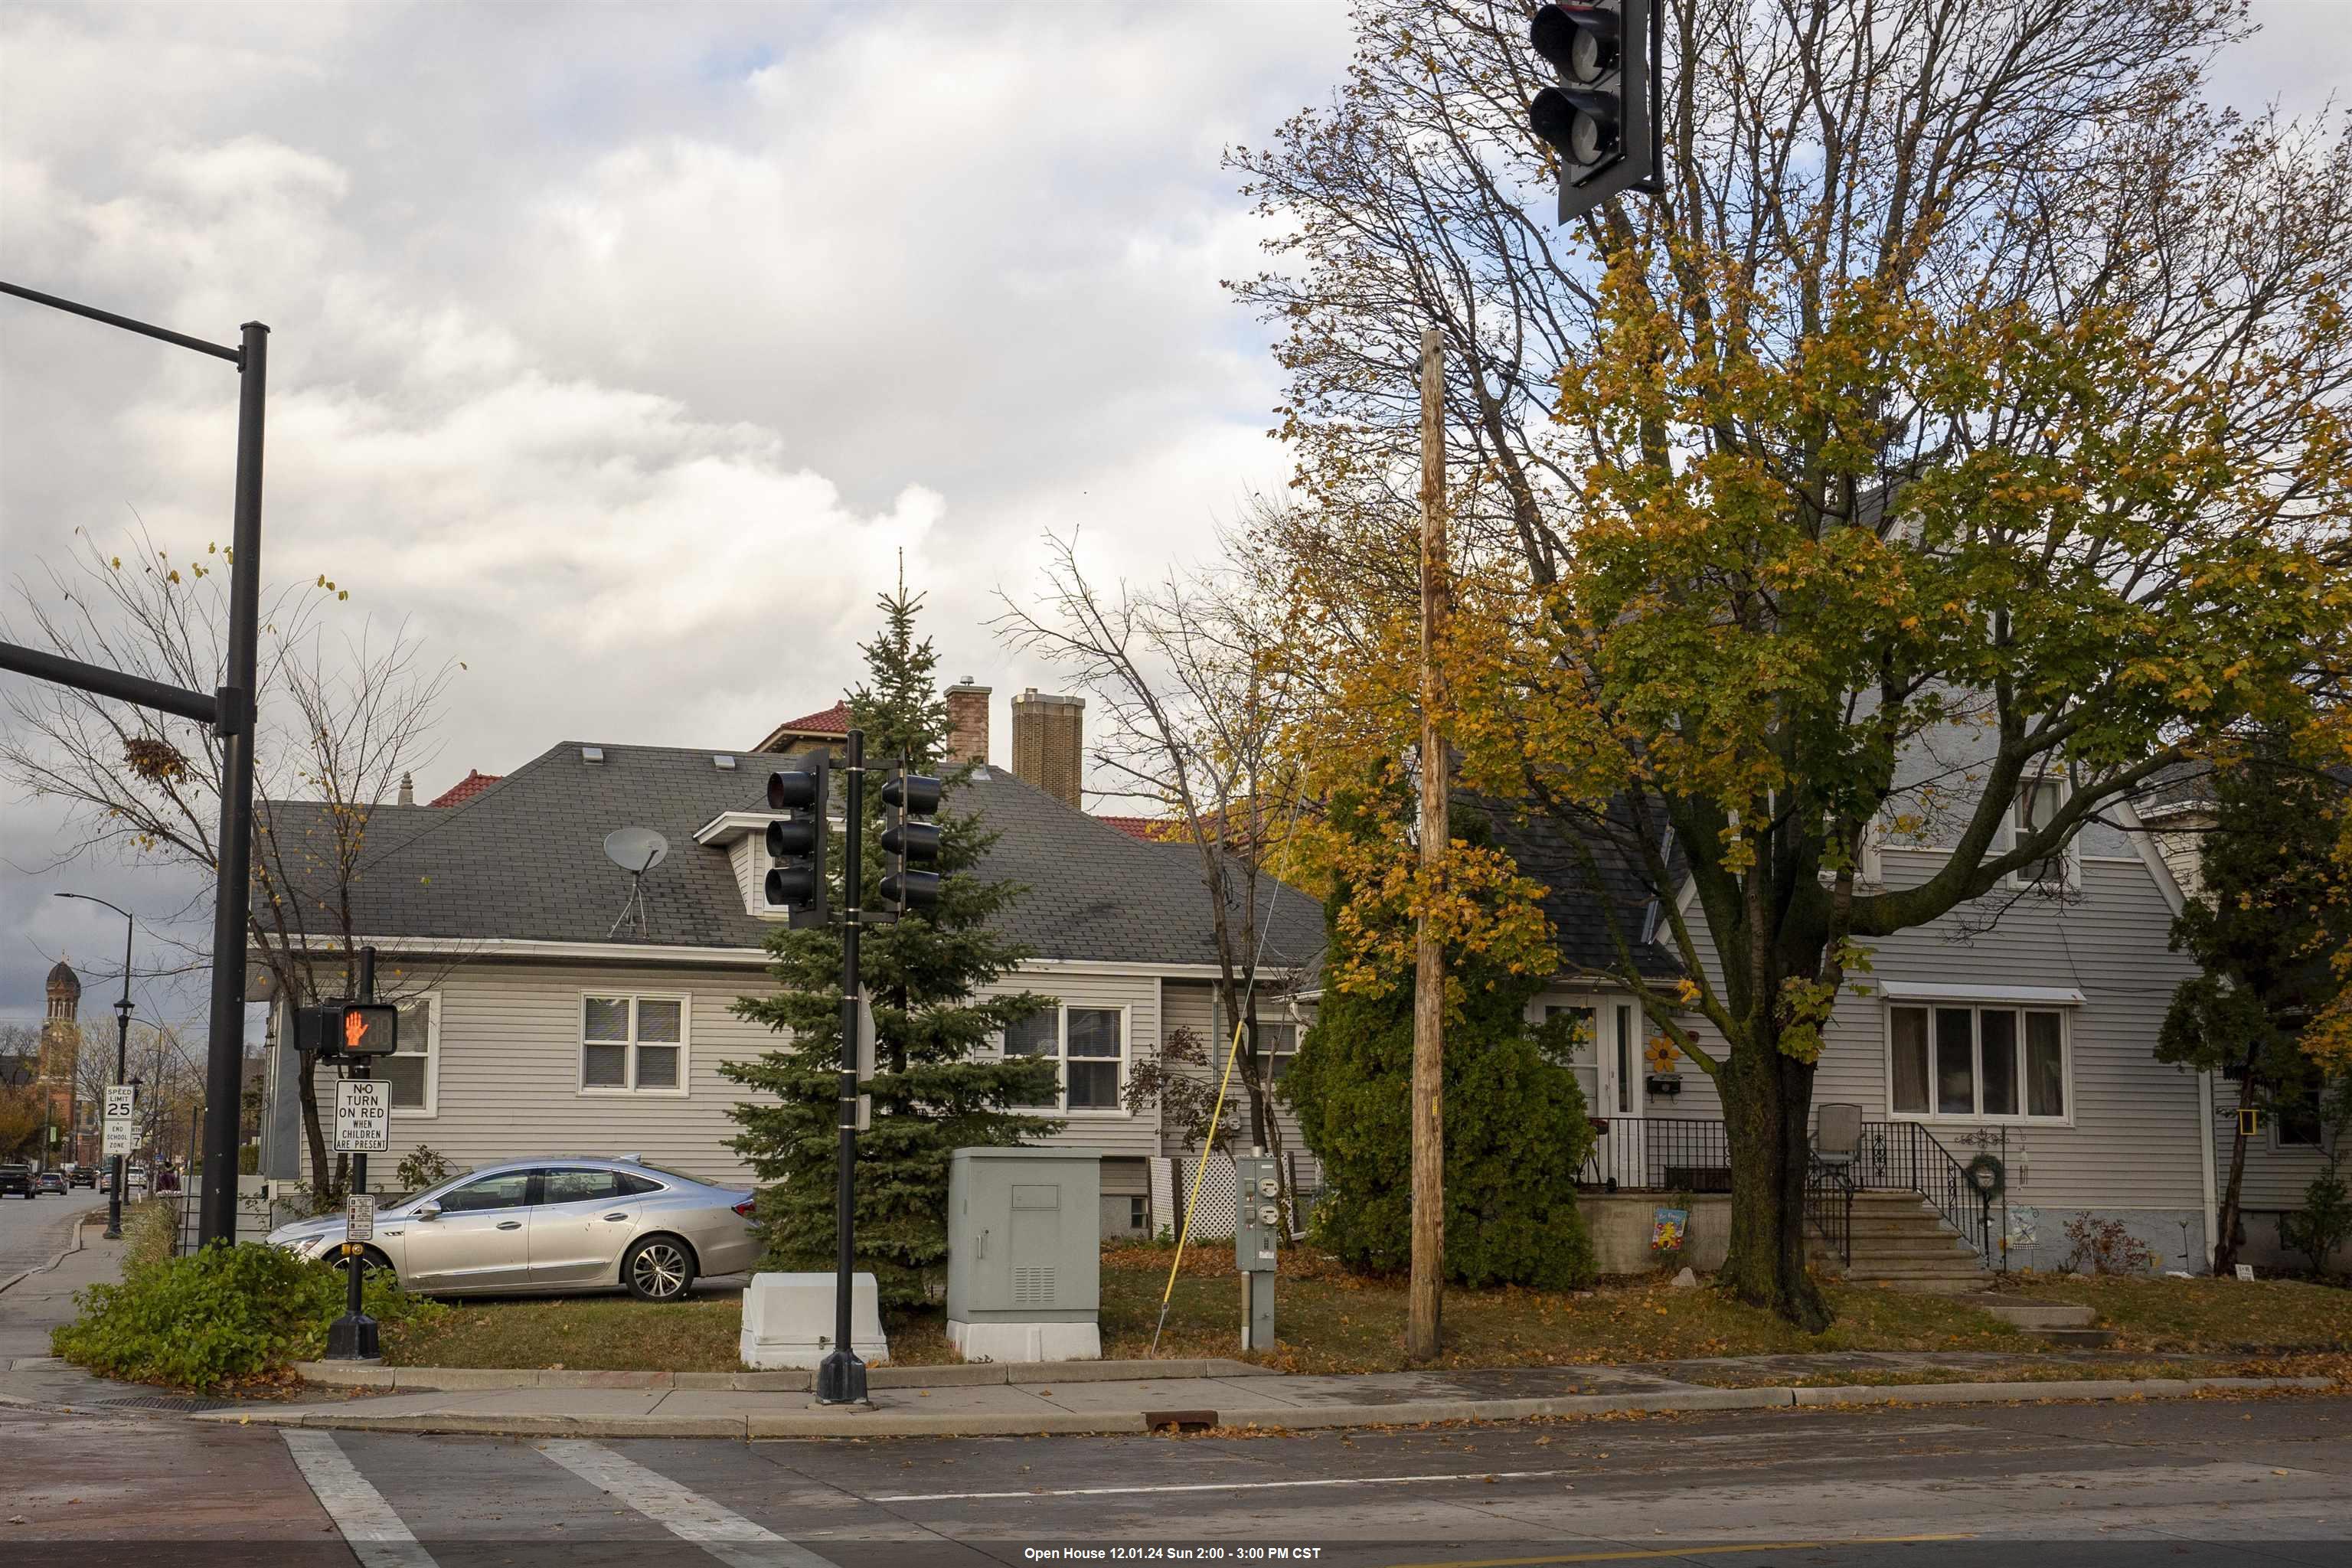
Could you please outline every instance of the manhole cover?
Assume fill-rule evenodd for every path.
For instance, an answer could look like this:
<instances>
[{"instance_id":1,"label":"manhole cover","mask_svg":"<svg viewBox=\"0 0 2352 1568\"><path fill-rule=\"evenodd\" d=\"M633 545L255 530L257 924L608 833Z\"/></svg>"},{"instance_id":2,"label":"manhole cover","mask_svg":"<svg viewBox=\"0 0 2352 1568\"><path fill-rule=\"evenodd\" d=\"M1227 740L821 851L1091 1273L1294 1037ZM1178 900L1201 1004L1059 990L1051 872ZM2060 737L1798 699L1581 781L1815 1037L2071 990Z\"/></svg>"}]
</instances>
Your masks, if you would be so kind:
<instances>
[{"instance_id":1,"label":"manhole cover","mask_svg":"<svg viewBox=\"0 0 2352 1568\"><path fill-rule=\"evenodd\" d=\"M145 1395L117 1398L102 1402L110 1407L154 1410L187 1414L208 1412L234 1408L238 1402L196 1396L169 1395Z\"/></svg>"}]
</instances>

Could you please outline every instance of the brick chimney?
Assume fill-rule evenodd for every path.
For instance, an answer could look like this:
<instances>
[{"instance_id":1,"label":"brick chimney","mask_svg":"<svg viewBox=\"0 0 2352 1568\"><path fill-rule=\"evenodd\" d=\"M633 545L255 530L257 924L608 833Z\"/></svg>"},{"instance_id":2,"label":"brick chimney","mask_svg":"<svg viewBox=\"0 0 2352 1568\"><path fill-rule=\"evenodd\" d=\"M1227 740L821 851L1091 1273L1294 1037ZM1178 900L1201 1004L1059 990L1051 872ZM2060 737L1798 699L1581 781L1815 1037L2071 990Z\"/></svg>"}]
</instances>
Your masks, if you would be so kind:
<instances>
[{"instance_id":1,"label":"brick chimney","mask_svg":"<svg viewBox=\"0 0 2352 1568\"><path fill-rule=\"evenodd\" d=\"M989 761L991 687L979 685L968 676L946 690L944 697L950 731L947 761L951 764L971 763L984 764Z\"/></svg>"},{"instance_id":2,"label":"brick chimney","mask_svg":"<svg viewBox=\"0 0 2352 1568\"><path fill-rule=\"evenodd\" d=\"M1031 687L1012 699L1013 769L1016 776L1075 808L1080 807L1083 763L1083 698L1042 693Z\"/></svg>"}]
</instances>

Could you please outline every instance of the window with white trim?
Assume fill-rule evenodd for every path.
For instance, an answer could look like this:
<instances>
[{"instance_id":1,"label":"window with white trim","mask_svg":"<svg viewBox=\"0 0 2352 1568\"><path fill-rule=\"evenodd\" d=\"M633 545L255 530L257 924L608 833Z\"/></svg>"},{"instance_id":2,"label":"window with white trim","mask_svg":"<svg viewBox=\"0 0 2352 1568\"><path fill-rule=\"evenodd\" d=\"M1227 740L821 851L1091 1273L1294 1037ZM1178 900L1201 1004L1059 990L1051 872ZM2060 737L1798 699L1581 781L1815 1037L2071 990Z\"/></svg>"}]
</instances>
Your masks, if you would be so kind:
<instances>
[{"instance_id":1,"label":"window with white trim","mask_svg":"<svg viewBox=\"0 0 2352 1568\"><path fill-rule=\"evenodd\" d=\"M687 1000L678 995L586 994L583 995L580 1090L583 1093L635 1093L684 1095L686 1083Z\"/></svg>"},{"instance_id":2,"label":"window with white trim","mask_svg":"<svg viewBox=\"0 0 2352 1568\"><path fill-rule=\"evenodd\" d=\"M1561 1065L1568 1067L1579 1083L1589 1113L1601 1113L1600 1055L1594 1006L1547 1005L1544 1011L1547 1023L1566 1016L1571 1022L1572 1030Z\"/></svg>"},{"instance_id":3,"label":"window with white trim","mask_svg":"<svg viewBox=\"0 0 2352 1568\"><path fill-rule=\"evenodd\" d=\"M2326 1131L2316 1097L2307 1094L2302 1098L2281 1104L2271 1120L2273 1147L2282 1151L2306 1149L2325 1152Z\"/></svg>"},{"instance_id":4,"label":"window with white trim","mask_svg":"<svg viewBox=\"0 0 2352 1568\"><path fill-rule=\"evenodd\" d=\"M1888 1009L1889 1112L1899 1117L1949 1118L1979 1121L2063 1121L2071 1097L2065 1016L2058 1010L1990 1005L1895 1005Z\"/></svg>"},{"instance_id":5,"label":"window with white trim","mask_svg":"<svg viewBox=\"0 0 2352 1568\"><path fill-rule=\"evenodd\" d=\"M398 1012L395 1054L378 1059L373 1072L391 1084L390 1101L394 1112L420 1116L436 1115L437 1086L437 1033L439 1001L437 994L427 994L400 1000L396 1005Z\"/></svg>"},{"instance_id":6,"label":"window with white trim","mask_svg":"<svg viewBox=\"0 0 2352 1568\"><path fill-rule=\"evenodd\" d=\"M2011 844L2011 847L2053 819L2064 802L2064 785L2063 778L2054 775L2021 780L2012 805ZM2070 842L2056 854L2029 864L2011 873L2012 886L2062 892L2076 883L2073 864L2076 847Z\"/></svg>"},{"instance_id":7,"label":"window with white trim","mask_svg":"<svg viewBox=\"0 0 2352 1568\"><path fill-rule=\"evenodd\" d=\"M1055 1100L1035 1108L1067 1110L1124 1112L1121 1097L1126 1053L1126 1016L1124 1008L1075 1007L1066 1005L1043 1011L1007 1028L1003 1047L1006 1058L1034 1058L1055 1061L1058 1072Z\"/></svg>"}]
</instances>

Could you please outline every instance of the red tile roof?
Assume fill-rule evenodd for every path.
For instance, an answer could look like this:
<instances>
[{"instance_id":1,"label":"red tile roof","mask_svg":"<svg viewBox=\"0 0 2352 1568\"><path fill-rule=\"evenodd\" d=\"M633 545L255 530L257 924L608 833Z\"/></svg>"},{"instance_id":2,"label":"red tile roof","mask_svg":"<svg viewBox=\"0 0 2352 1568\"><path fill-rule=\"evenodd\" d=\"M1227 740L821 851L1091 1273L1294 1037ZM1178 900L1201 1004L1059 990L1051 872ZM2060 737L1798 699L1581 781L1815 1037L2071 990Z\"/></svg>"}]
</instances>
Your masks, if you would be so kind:
<instances>
[{"instance_id":1,"label":"red tile roof","mask_svg":"<svg viewBox=\"0 0 2352 1568\"><path fill-rule=\"evenodd\" d=\"M1135 838L1150 842L1162 842L1173 825L1166 819L1125 816L1097 815L1096 819Z\"/></svg>"},{"instance_id":2,"label":"red tile roof","mask_svg":"<svg viewBox=\"0 0 2352 1568\"><path fill-rule=\"evenodd\" d=\"M804 716L778 727L779 732L787 732L845 737L849 727L850 714L845 701L838 701L825 710Z\"/></svg>"},{"instance_id":3,"label":"red tile roof","mask_svg":"<svg viewBox=\"0 0 2352 1568\"><path fill-rule=\"evenodd\" d=\"M431 807L452 807L464 805L500 780L504 775L489 775L470 769L466 778L428 803Z\"/></svg>"}]
</instances>

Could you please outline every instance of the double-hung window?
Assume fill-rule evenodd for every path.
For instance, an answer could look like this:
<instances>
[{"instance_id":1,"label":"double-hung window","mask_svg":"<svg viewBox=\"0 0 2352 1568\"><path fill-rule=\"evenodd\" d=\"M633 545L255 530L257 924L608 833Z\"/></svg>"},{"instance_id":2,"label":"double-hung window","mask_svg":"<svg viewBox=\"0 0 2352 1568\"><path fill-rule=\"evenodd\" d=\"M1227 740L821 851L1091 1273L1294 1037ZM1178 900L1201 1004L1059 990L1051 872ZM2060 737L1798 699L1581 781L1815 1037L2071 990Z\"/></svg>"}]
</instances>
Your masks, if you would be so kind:
<instances>
[{"instance_id":1,"label":"double-hung window","mask_svg":"<svg viewBox=\"0 0 2352 1568\"><path fill-rule=\"evenodd\" d=\"M379 1059L373 1072L390 1083L390 1103L394 1111L423 1116L435 1115L436 1092L438 994L427 994L397 1002L398 1021L395 1054Z\"/></svg>"},{"instance_id":2,"label":"double-hung window","mask_svg":"<svg viewBox=\"0 0 2352 1568\"><path fill-rule=\"evenodd\" d=\"M2054 776L2024 779L2020 783L2012 809L2012 846L2048 825L2059 812L2063 799L2063 780ZM2072 882L2069 848L2021 867L2011 875L2013 885L2053 892L2064 891Z\"/></svg>"},{"instance_id":3,"label":"double-hung window","mask_svg":"<svg viewBox=\"0 0 2352 1568\"><path fill-rule=\"evenodd\" d=\"M1007 1057L1049 1059L1057 1065L1057 1094L1043 1107L1070 1110L1120 1112L1126 1035L1124 1009L1062 1006L1044 1011L1008 1027L1003 1048Z\"/></svg>"},{"instance_id":4,"label":"double-hung window","mask_svg":"<svg viewBox=\"0 0 2352 1568\"><path fill-rule=\"evenodd\" d=\"M1581 1005L1546 1005L1545 1014L1547 1023L1564 1017L1570 1020L1570 1034L1561 1064L1568 1067L1580 1085L1589 1113L1601 1113L1604 1109L1601 1096L1600 1047L1596 1020L1598 1016L1595 1007Z\"/></svg>"},{"instance_id":5,"label":"double-hung window","mask_svg":"<svg viewBox=\"0 0 2352 1568\"><path fill-rule=\"evenodd\" d=\"M1889 1009L1889 1110L1897 1116L1946 1117L1976 1120L2063 1121L2067 1114L2069 1084L2065 1016L2058 1010L1990 1005L1894 1006Z\"/></svg>"},{"instance_id":6,"label":"double-hung window","mask_svg":"<svg viewBox=\"0 0 2352 1568\"><path fill-rule=\"evenodd\" d=\"M583 998L580 1090L584 1093L635 1093L684 1095L686 1083L687 1003L683 996L587 994Z\"/></svg>"}]
</instances>

